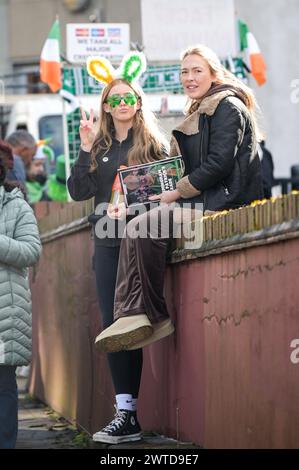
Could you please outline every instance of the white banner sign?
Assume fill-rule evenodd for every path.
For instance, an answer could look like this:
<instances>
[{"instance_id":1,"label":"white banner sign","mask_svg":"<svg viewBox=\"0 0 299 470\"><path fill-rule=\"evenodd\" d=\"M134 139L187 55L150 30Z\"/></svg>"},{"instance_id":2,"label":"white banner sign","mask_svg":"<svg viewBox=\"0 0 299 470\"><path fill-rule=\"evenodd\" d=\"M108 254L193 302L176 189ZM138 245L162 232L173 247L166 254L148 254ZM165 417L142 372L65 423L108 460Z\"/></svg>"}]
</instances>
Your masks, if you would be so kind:
<instances>
[{"instance_id":1,"label":"white banner sign","mask_svg":"<svg viewBox=\"0 0 299 470\"><path fill-rule=\"evenodd\" d=\"M189 46L196 44L205 44L215 51L221 57L225 57L229 54L236 55L236 33L234 9L234 0L142 0L142 25L143 43L147 57L150 61L179 61L181 52Z\"/></svg>"},{"instance_id":2,"label":"white banner sign","mask_svg":"<svg viewBox=\"0 0 299 470\"><path fill-rule=\"evenodd\" d=\"M67 59L72 63L85 63L88 57L94 55L104 56L113 62L118 64L122 58L130 49L129 24L115 23L97 23L99 24L92 23L82 24L67 24Z\"/></svg>"}]
</instances>

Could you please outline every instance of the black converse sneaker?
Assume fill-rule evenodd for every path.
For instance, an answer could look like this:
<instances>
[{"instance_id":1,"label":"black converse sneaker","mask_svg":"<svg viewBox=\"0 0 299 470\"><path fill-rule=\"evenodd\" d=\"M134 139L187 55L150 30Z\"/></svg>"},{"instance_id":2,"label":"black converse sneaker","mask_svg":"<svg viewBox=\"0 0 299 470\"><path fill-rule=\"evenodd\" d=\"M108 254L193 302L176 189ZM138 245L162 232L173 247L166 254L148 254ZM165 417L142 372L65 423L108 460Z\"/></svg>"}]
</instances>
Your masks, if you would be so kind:
<instances>
[{"instance_id":1,"label":"black converse sneaker","mask_svg":"<svg viewBox=\"0 0 299 470\"><path fill-rule=\"evenodd\" d=\"M117 410L114 419L105 427L101 430L93 434L93 441L114 444L119 444L117 443L136 441L141 439L141 429L139 424L137 420L136 412L127 410Z\"/></svg>"}]
</instances>

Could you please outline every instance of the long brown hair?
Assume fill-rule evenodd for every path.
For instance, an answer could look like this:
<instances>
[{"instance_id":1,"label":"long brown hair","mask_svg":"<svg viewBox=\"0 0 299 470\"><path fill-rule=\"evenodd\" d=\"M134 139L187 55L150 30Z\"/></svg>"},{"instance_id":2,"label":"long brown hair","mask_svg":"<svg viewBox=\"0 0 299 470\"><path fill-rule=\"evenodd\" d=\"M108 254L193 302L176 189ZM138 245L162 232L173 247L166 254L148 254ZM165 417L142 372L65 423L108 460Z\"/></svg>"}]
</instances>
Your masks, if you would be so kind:
<instances>
[{"instance_id":1,"label":"long brown hair","mask_svg":"<svg viewBox=\"0 0 299 470\"><path fill-rule=\"evenodd\" d=\"M257 116L260 118L261 114L260 110L253 92L244 82L239 79L223 66L214 51L204 45L196 45L188 48L181 54L181 62L189 55L197 55L204 59L208 65L212 74L215 76L214 85L229 85L236 89L241 94L244 99L244 102L248 110L251 117L254 132L258 140L260 140L261 132L259 128ZM201 99L198 100L188 100L187 104L186 113L189 115L196 111L200 107Z\"/></svg>"},{"instance_id":2,"label":"long brown hair","mask_svg":"<svg viewBox=\"0 0 299 470\"><path fill-rule=\"evenodd\" d=\"M102 92L97 135L91 151L91 164L90 171L94 171L97 167L97 163L96 158L98 154L106 154L111 147L112 143L111 131L114 127L111 113L104 113L103 106L112 87L119 84L125 84L129 86L141 102L141 107L136 113L133 120L133 144L128 154L128 165L144 163L165 158L165 154L168 150L168 143L164 136L158 127L157 120L154 115L150 110L146 101L146 97L140 87L135 84L130 83L123 79L115 79L108 84Z\"/></svg>"},{"instance_id":3,"label":"long brown hair","mask_svg":"<svg viewBox=\"0 0 299 470\"><path fill-rule=\"evenodd\" d=\"M0 152L0 187L3 186L4 186L5 191L10 192L17 187L19 187L17 183L13 183L9 182L6 181L6 177L7 169L4 161L3 154L2 156Z\"/></svg>"}]
</instances>

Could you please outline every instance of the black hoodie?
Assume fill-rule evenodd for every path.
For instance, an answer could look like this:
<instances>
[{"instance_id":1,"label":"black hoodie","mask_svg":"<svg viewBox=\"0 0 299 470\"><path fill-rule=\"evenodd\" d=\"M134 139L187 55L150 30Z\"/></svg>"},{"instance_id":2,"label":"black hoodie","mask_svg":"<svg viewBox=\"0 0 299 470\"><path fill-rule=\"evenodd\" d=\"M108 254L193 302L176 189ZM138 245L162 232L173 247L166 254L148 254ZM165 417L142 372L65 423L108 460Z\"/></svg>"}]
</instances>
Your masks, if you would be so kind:
<instances>
[{"instance_id":1,"label":"black hoodie","mask_svg":"<svg viewBox=\"0 0 299 470\"><path fill-rule=\"evenodd\" d=\"M120 142L113 137L111 147L107 153L103 152L96 156L98 166L94 171L90 172L91 158L91 154L80 149L78 157L71 170L71 175L67 182L69 192L73 200L78 201L88 200L94 197L96 212L101 214L113 228L113 232L118 235L111 237L101 238L95 237L95 244L105 246L119 246L121 241L120 231L122 232L123 225L116 220L109 219L106 215L106 211L104 209L109 203L111 196L112 185L117 174L117 169L122 165L128 165L127 156L129 151L133 144L133 130L130 129L127 137L124 141ZM101 206L104 210L97 211ZM100 217L95 217L96 222Z\"/></svg>"}]
</instances>

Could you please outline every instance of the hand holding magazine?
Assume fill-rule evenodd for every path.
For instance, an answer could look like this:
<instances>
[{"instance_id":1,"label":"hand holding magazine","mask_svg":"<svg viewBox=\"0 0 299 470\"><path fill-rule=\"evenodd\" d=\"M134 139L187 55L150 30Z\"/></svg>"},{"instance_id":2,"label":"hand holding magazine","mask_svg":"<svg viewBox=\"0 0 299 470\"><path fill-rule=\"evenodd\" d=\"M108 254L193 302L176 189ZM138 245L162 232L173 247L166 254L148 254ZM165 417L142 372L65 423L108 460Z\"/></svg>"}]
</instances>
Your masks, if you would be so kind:
<instances>
[{"instance_id":1,"label":"hand holding magazine","mask_svg":"<svg viewBox=\"0 0 299 470\"><path fill-rule=\"evenodd\" d=\"M128 168L118 170L126 207L131 207L135 205L151 203L150 196L158 195L165 191L170 191L175 190L177 181L182 178L184 170L183 161L181 156L176 156L174 157L139 165L132 166Z\"/></svg>"}]
</instances>

